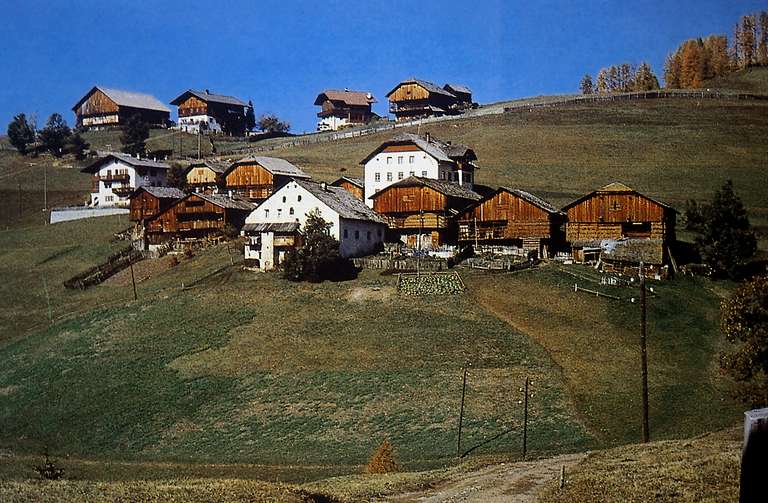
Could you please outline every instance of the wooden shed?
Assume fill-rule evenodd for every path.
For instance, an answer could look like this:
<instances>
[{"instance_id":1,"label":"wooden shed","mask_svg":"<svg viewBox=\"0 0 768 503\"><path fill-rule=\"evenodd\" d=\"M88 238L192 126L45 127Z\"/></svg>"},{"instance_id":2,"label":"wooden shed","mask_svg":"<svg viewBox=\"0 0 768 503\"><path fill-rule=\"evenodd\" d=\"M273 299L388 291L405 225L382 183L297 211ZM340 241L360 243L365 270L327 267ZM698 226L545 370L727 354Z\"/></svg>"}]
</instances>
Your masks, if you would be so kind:
<instances>
[{"instance_id":1,"label":"wooden shed","mask_svg":"<svg viewBox=\"0 0 768 503\"><path fill-rule=\"evenodd\" d=\"M546 201L526 191L504 187L500 188L488 195L463 212L458 217L458 241L479 244L514 246L526 250L534 250L545 259L564 244L563 225L565 221L565 214Z\"/></svg>"},{"instance_id":2,"label":"wooden shed","mask_svg":"<svg viewBox=\"0 0 768 503\"><path fill-rule=\"evenodd\" d=\"M260 156L244 158L233 163L229 167L222 175L226 190L258 204L265 200L275 191L287 183L293 178L304 179L311 178L299 168L284 159Z\"/></svg>"},{"instance_id":3,"label":"wooden shed","mask_svg":"<svg viewBox=\"0 0 768 503\"><path fill-rule=\"evenodd\" d=\"M358 199L363 200L364 198L364 183L362 179L351 177L343 176L331 183L332 186L340 187L346 190L352 194Z\"/></svg>"},{"instance_id":4,"label":"wooden shed","mask_svg":"<svg viewBox=\"0 0 768 503\"><path fill-rule=\"evenodd\" d=\"M243 200L220 194L211 194L193 193L187 195L148 220L146 224L146 238L149 243L156 244L176 238L188 239L209 237L222 233L228 224L238 231L243 227L246 217L255 209L255 205Z\"/></svg>"},{"instance_id":5,"label":"wooden shed","mask_svg":"<svg viewBox=\"0 0 768 503\"><path fill-rule=\"evenodd\" d=\"M227 165L214 161L206 160L192 162L186 169L184 173L186 185L191 191L198 192L212 193L217 191L224 186L222 176L227 169Z\"/></svg>"},{"instance_id":6,"label":"wooden shed","mask_svg":"<svg viewBox=\"0 0 768 503\"><path fill-rule=\"evenodd\" d=\"M175 202L185 196L185 193L179 189L170 187L166 187L144 186L139 188L132 193L130 199L130 221L139 222L154 217L169 207Z\"/></svg>"},{"instance_id":7,"label":"wooden shed","mask_svg":"<svg viewBox=\"0 0 768 503\"><path fill-rule=\"evenodd\" d=\"M76 127L99 129L124 125L130 117L137 116L147 123L152 126L166 127L170 119L170 110L152 95L98 86L95 86L76 103L72 109L76 116Z\"/></svg>"},{"instance_id":8,"label":"wooden shed","mask_svg":"<svg viewBox=\"0 0 768 503\"><path fill-rule=\"evenodd\" d=\"M391 236L403 241L407 246L414 248L435 248L445 245L456 244L456 215L480 199L480 195L455 183L441 180L411 176L386 187L372 196L374 211L384 216L387 220Z\"/></svg>"}]
</instances>

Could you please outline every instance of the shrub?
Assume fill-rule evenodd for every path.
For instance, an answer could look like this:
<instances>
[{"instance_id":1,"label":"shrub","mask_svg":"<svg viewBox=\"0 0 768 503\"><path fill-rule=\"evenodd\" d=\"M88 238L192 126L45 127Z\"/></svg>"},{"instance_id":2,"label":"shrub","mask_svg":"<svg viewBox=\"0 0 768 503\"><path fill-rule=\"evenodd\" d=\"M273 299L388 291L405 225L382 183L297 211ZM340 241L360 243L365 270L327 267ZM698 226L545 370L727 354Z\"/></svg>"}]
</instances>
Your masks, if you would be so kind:
<instances>
[{"instance_id":1,"label":"shrub","mask_svg":"<svg viewBox=\"0 0 768 503\"><path fill-rule=\"evenodd\" d=\"M58 480L64 477L64 469L56 465L54 460L50 458L46 448L44 455L44 461L42 465L35 466L34 469L43 480Z\"/></svg>"},{"instance_id":2,"label":"shrub","mask_svg":"<svg viewBox=\"0 0 768 503\"><path fill-rule=\"evenodd\" d=\"M389 440L385 439L374 452L364 470L364 472L373 474L390 473L400 471L400 467L396 461L393 447Z\"/></svg>"}]
</instances>

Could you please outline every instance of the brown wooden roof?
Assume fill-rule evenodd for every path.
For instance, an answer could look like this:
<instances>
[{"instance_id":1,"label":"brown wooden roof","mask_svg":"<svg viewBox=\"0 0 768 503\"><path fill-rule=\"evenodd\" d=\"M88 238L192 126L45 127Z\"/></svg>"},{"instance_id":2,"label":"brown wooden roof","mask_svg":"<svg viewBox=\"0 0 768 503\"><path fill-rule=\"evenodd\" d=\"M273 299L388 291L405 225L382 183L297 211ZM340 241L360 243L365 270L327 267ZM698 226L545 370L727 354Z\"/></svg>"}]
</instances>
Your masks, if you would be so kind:
<instances>
[{"instance_id":1,"label":"brown wooden roof","mask_svg":"<svg viewBox=\"0 0 768 503\"><path fill-rule=\"evenodd\" d=\"M333 90L325 90L317 96L314 105L320 106L325 100L335 101L339 101L347 105L354 106L366 106L377 102L371 93L363 91Z\"/></svg>"}]
</instances>

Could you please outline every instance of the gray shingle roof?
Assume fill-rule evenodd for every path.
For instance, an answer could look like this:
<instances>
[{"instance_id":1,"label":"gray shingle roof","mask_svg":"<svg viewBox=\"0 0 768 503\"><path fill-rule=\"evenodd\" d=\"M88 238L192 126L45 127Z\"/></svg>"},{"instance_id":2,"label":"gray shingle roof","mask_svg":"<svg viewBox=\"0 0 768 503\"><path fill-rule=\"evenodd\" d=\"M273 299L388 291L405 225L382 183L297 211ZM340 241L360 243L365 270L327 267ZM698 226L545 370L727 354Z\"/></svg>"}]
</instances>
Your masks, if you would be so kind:
<instances>
[{"instance_id":1,"label":"gray shingle roof","mask_svg":"<svg viewBox=\"0 0 768 503\"><path fill-rule=\"evenodd\" d=\"M152 95L130 91L123 90L99 86L95 86L77 103L73 109L76 109L94 90L99 90L107 96L119 106L161 111L170 113L170 109Z\"/></svg>"},{"instance_id":2,"label":"gray shingle roof","mask_svg":"<svg viewBox=\"0 0 768 503\"><path fill-rule=\"evenodd\" d=\"M195 90L189 89L173 100L171 104L176 105L180 104L188 93L206 102L212 102L232 105L241 106L248 106L248 103L244 102L236 97L211 93L204 91Z\"/></svg>"},{"instance_id":3,"label":"gray shingle roof","mask_svg":"<svg viewBox=\"0 0 768 503\"><path fill-rule=\"evenodd\" d=\"M207 160L202 161L196 161L191 163L187 168L186 172L196 167L207 167L217 173L222 174L226 171L228 166L225 164L217 161Z\"/></svg>"},{"instance_id":4,"label":"gray shingle roof","mask_svg":"<svg viewBox=\"0 0 768 503\"><path fill-rule=\"evenodd\" d=\"M461 93L472 94L472 92L470 88L464 85L458 84L451 84L449 83L444 86L444 89L448 90L450 92L457 92Z\"/></svg>"},{"instance_id":5,"label":"gray shingle roof","mask_svg":"<svg viewBox=\"0 0 768 503\"><path fill-rule=\"evenodd\" d=\"M363 179L359 178L346 176L342 176L330 184L334 186L339 186L344 180L360 188L364 188L364 183Z\"/></svg>"},{"instance_id":6,"label":"gray shingle roof","mask_svg":"<svg viewBox=\"0 0 768 503\"><path fill-rule=\"evenodd\" d=\"M147 159L138 159L129 154L114 152L110 152L82 169L81 172L85 172L92 173L98 171L104 163L111 159L117 159L122 161L125 163L135 167L143 167L168 170L170 166L164 163Z\"/></svg>"},{"instance_id":7,"label":"gray shingle roof","mask_svg":"<svg viewBox=\"0 0 768 503\"><path fill-rule=\"evenodd\" d=\"M274 175L283 175L298 178L309 178L311 177L296 166L285 160L280 158L261 156L251 156L235 161L227 170L227 172L231 171L234 167L244 164L257 163Z\"/></svg>"},{"instance_id":8,"label":"gray shingle roof","mask_svg":"<svg viewBox=\"0 0 768 503\"><path fill-rule=\"evenodd\" d=\"M158 198L163 199L179 199L185 196L185 193L181 190L177 188L171 187L144 186L137 189L134 193L135 194L142 190Z\"/></svg>"},{"instance_id":9,"label":"gray shingle roof","mask_svg":"<svg viewBox=\"0 0 768 503\"><path fill-rule=\"evenodd\" d=\"M634 189L620 182L612 182L573 201L562 208L563 212L587 199L601 193L632 193L640 197L642 197L670 211L677 213L677 210L668 204L652 198L638 192Z\"/></svg>"},{"instance_id":10,"label":"gray shingle roof","mask_svg":"<svg viewBox=\"0 0 768 503\"><path fill-rule=\"evenodd\" d=\"M562 212L557 209L550 203L528 192L521 190L502 186L498 190L504 190L518 197L551 214L562 214Z\"/></svg>"},{"instance_id":11,"label":"gray shingle roof","mask_svg":"<svg viewBox=\"0 0 768 503\"><path fill-rule=\"evenodd\" d=\"M297 179L295 182L320 200L343 218L354 220L369 221L384 224L386 223L385 219L371 209L362 201L353 196L350 192L340 187L336 187L331 185L325 185L325 189L322 184L306 180Z\"/></svg>"},{"instance_id":12,"label":"gray shingle roof","mask_svg":"<svg viewBox=\"0 0 768 503\"><path fill-rule=\"evenodd\" d=\"M448 162L464 158L470 161L475 160L476 156L473 150L466 145L460 144L449 144L437 138L431 136L428 142L425 136L423 136L411 133L402 133L397 135L390 140L383 143L364 159L359 164L364 164L386 147L392 145L402 143L412 143L439 161Z\"/></svg>"},{"instance_id":13,"label":"gray shingle roof","mask_svg":"<svg viewBox=\"0 0 768 503\"><path fill-rule=\"evenodd\" d=\"M216 205L223 208L250 211L256 208L256 205L240 199L235 198L231 198L227 195L217 194L211 194L195 193L195 195Z\"/></svg>"},{"instance_id":14,"label":"gray shingle roof","mask_svg":"<svg viewBox=\"0 0 768 503\"><path fill-rule=\"evenodd\" d=\"M255 223L245 224L242 229L243 231L250 232L274 232L289 233L296 232L300 226L298 222L290 222L280 223L270 222L268 223Z\"/></svg>"},{"instance_id":15,"label":"gray shingle roof","mask_svg":"<svg viewBox=\"0 0 768 503\"><path fill-rule=\"evenodd\" d=\"M439 180L423 177L410 176L386 187L371 196L371 198L375 198L384 192L392 188L401 187L424 186L431 188L449 197L464 199L472 201L479 201L482 197L475 192L468 189L454 182Z\"/></svg>"}]
</instances>

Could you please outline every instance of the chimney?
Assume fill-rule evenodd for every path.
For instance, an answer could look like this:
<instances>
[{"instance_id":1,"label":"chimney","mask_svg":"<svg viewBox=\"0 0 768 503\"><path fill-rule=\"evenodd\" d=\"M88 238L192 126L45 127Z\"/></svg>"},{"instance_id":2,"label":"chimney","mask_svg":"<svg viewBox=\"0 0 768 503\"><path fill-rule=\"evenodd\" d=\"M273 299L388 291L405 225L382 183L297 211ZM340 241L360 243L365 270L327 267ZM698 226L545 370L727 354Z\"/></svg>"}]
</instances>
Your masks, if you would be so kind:
<instances>
[{"instance_id":1,"label":"chimney","mask_svg":"<svg viewBox=\"0 0 768 503\"><path fill-rule=\"evenodd\" d=\"M321 188L323 191L327 191L327 186L326 182L321 182L320 184Z\"/></svg>"},{"instance_id":2,"label":"chimney","mask_svg":"<svg viewBox=\"0 0 768 503\"><path fill-rule=\"evenodd\" d=\"M345 92L349 92L349 88L347 87L345 87L344 90Z\"/></svg>"},{"instance_id":3,"label":"chimney","mask_svg":"<svg viewBox=\"0 0 768 503\"><path fill-rule=\"evenodd\" d=\"M205 89L205 94L207 95L211 94L210 93L209 89Z\"/></svg>"},{"instance_id":4,"label":"chimney","mask_svg":"<svg viewBox=\"0 0 768 503\"><path fill-rule=\"evenodd\" d=\"M233 191L231 188L228 192L228 196L231 200L233 197Z\"/></svg>"},{"instance_id":5,"label":"chimney","mask_svg":"<svg viewBox=\"0 0 768 503\"><path fill-rule=\"evenodd\" d=\"M429 132L425 132L425 138L428 143L431 141L431 136Z\"/></svg>"},{"instance_id":6,"label":"chimney","mask_svg":"<svg viewBox=\"0 0 768 503\"><path fill-rule=\"evenodd\" d=\"M453 145L451 144L453 143L449 140L445 142L447 143L446 144L449 146Z\"/></svg>"}]
</instances>

